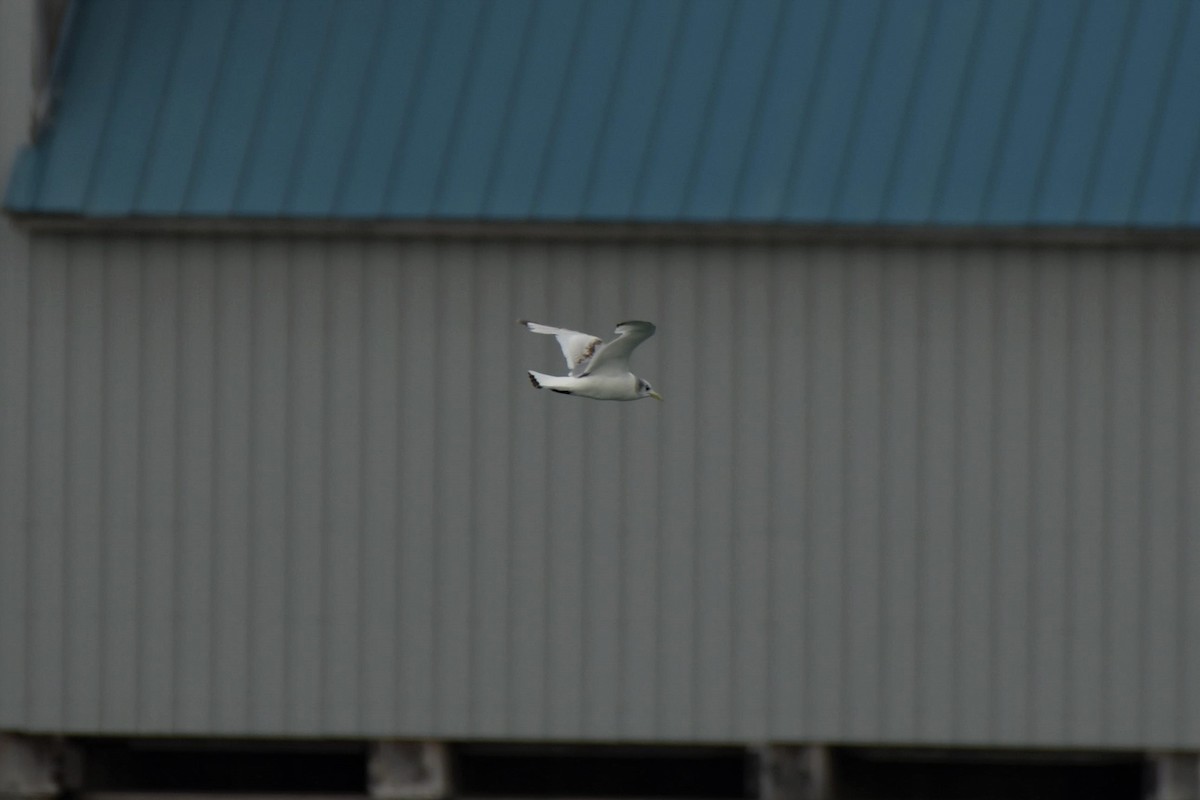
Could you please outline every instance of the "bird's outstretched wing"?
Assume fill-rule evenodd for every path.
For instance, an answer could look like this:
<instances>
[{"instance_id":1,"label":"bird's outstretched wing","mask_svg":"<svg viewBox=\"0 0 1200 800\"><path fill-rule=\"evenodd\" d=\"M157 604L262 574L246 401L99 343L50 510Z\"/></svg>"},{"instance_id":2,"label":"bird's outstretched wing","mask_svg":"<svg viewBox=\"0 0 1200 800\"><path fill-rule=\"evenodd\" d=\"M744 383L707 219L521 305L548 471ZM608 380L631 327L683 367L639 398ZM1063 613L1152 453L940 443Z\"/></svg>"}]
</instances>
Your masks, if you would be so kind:
<instances>
[{"instance_id":1,"label":"bird's outstretched wing","mask_svg":"<svg viewBox=\"0 0 1200 800\"><path fill-rule=\"evenodd\" d=\"M574 377L583 374L597 350L604 344L600 338L590 334L550 326L525 320L517 321L531 332L555 336L562 350L570 375Z\"/></svg>"},{"instance_id":2,"label":"bird's outstretched wing","mask_svg":"<svg viewBox=\"0 0 1200 800\"><path fill-rule=\"evenodd\" d=\"M589 362L580 374L585 375L608 374L621 374L629 372L629 360L632 350L655 333L657 327L650 322L640 321L626 321L618 324L614 331L619 335L610 342L602 344L591 357Z\"/></svg>"}]
</instances>

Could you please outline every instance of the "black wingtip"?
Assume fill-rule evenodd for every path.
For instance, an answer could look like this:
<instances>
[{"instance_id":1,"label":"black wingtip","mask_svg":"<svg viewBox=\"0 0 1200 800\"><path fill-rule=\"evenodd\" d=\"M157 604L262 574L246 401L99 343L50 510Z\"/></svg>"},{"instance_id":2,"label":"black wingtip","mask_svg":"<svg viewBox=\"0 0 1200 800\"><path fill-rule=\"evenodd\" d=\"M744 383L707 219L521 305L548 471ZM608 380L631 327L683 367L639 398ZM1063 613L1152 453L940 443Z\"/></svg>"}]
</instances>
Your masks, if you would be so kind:
<instances>
[{"instance_id":1,"label":"black wingtip","mask_svg":"<svg viewBox=\"0 0 1200 800\"><path fill-rule=\"evenodd\" d=\"M528 327L530 321L526 319L518 319L516 324L526 327Z\"/></svg>"},{"instance_id":2,"label":"black wingtip","mask_svg":"<svg viewBox=\"0 0 1200 800\"><path fill-rule=\"evenodd\" d=\"M539 389L543 388L541 384L537 379L533 372L528 373L531 384L535 387Z\"/></svg>"}]
</instances>

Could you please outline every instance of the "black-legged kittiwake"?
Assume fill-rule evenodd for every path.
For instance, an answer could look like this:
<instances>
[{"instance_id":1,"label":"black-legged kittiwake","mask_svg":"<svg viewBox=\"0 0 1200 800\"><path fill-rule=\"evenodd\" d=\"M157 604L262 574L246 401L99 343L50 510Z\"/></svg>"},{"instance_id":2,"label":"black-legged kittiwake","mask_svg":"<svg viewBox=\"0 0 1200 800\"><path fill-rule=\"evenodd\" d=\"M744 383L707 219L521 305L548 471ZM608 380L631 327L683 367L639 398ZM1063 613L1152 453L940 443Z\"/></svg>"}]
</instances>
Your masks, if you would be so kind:
<instances>
[{"instance_id":1,"label":"black-legged kittiwake","mask_svg":"<svg viewBox=\"0 0 1200 800\"><path fill-rule=\"evenodd\" d=\"M636 346L654 334L656 328L653 323L642 321L629 321L618 324L615 330L617 337L608 343L593 335L522 320L518 322L532 332L556 336L569 368L569 376L551 376L532 370L528 372L532 384L537 388L546 388L556 392L602 400L633 400L650 397L660 400L664 399L645 381L629 371L630 355Z\"/></svg>"}]
</instances>

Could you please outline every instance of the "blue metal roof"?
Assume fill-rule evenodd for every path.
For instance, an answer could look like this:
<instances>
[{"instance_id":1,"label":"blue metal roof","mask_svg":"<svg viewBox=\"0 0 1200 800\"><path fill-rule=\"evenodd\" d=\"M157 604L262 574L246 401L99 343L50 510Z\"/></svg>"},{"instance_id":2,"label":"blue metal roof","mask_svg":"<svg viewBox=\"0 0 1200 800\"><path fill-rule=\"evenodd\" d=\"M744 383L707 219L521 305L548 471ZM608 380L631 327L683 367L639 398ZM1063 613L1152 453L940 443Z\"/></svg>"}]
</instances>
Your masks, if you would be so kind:
<instances>
[{"instance_id":1,"label":"blue metal roof","mask_svg":"<svg viewBox=\"0 0 1200 800\"><path fill-rule=\"evenodd\" d=\"M1191 227L1200 225L1200 6L1188 0L840 0L834 1L726 0L427 0L77 0L57 78L60 90L52 125L19 158L5 201L12 212L93 217L191 217L610 222Z\"/></svg>"}]
</instances>

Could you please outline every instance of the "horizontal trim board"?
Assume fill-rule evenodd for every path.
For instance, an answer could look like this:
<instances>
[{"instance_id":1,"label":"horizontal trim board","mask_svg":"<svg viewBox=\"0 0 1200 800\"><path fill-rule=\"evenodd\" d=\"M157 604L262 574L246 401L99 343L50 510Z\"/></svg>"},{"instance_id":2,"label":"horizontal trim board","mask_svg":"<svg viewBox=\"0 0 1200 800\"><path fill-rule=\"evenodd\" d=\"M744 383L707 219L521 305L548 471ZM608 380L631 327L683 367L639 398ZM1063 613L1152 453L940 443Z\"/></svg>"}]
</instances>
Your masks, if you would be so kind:
<instances>
[{"instance_id":1,"label":"horizontal trim board","mask_svg":"<svg viewBox=\"0 0 1200 800\"><path fill-rule=\"evenodd\" d=\"M796 244L934 244L990 246L1069 245L1108 247L1200 247L1200 228L1134 228L1023 226L1018 227L962 226L704 224L653 223L535 222L360 220L268 218L162 217L121 217L107 218L11 213L9 218L32 234L240 236L253 235L308 237L336 236L378 238L484 240L503 239L596 242L614 241L655 242L734 242Z\"/></svg>"},{"instance_id":2,"label":"horizontal trim board","mask_svg":"<svg viewBox=\"0 0 1200 800\"><path fill-rule=\"evenodd\" d=\"M359 800L371 796L367 794L313 794L298 792L259 794L250 793L218 794L211 792L186 793L170 792L168 796L175 800L213 800L218 797L222 800L288 800L292 798L303 798L303 800ZM165 796L163 792L86 792L76 795L81 800L158 800Z\"/></svg>"}]
</instances>

